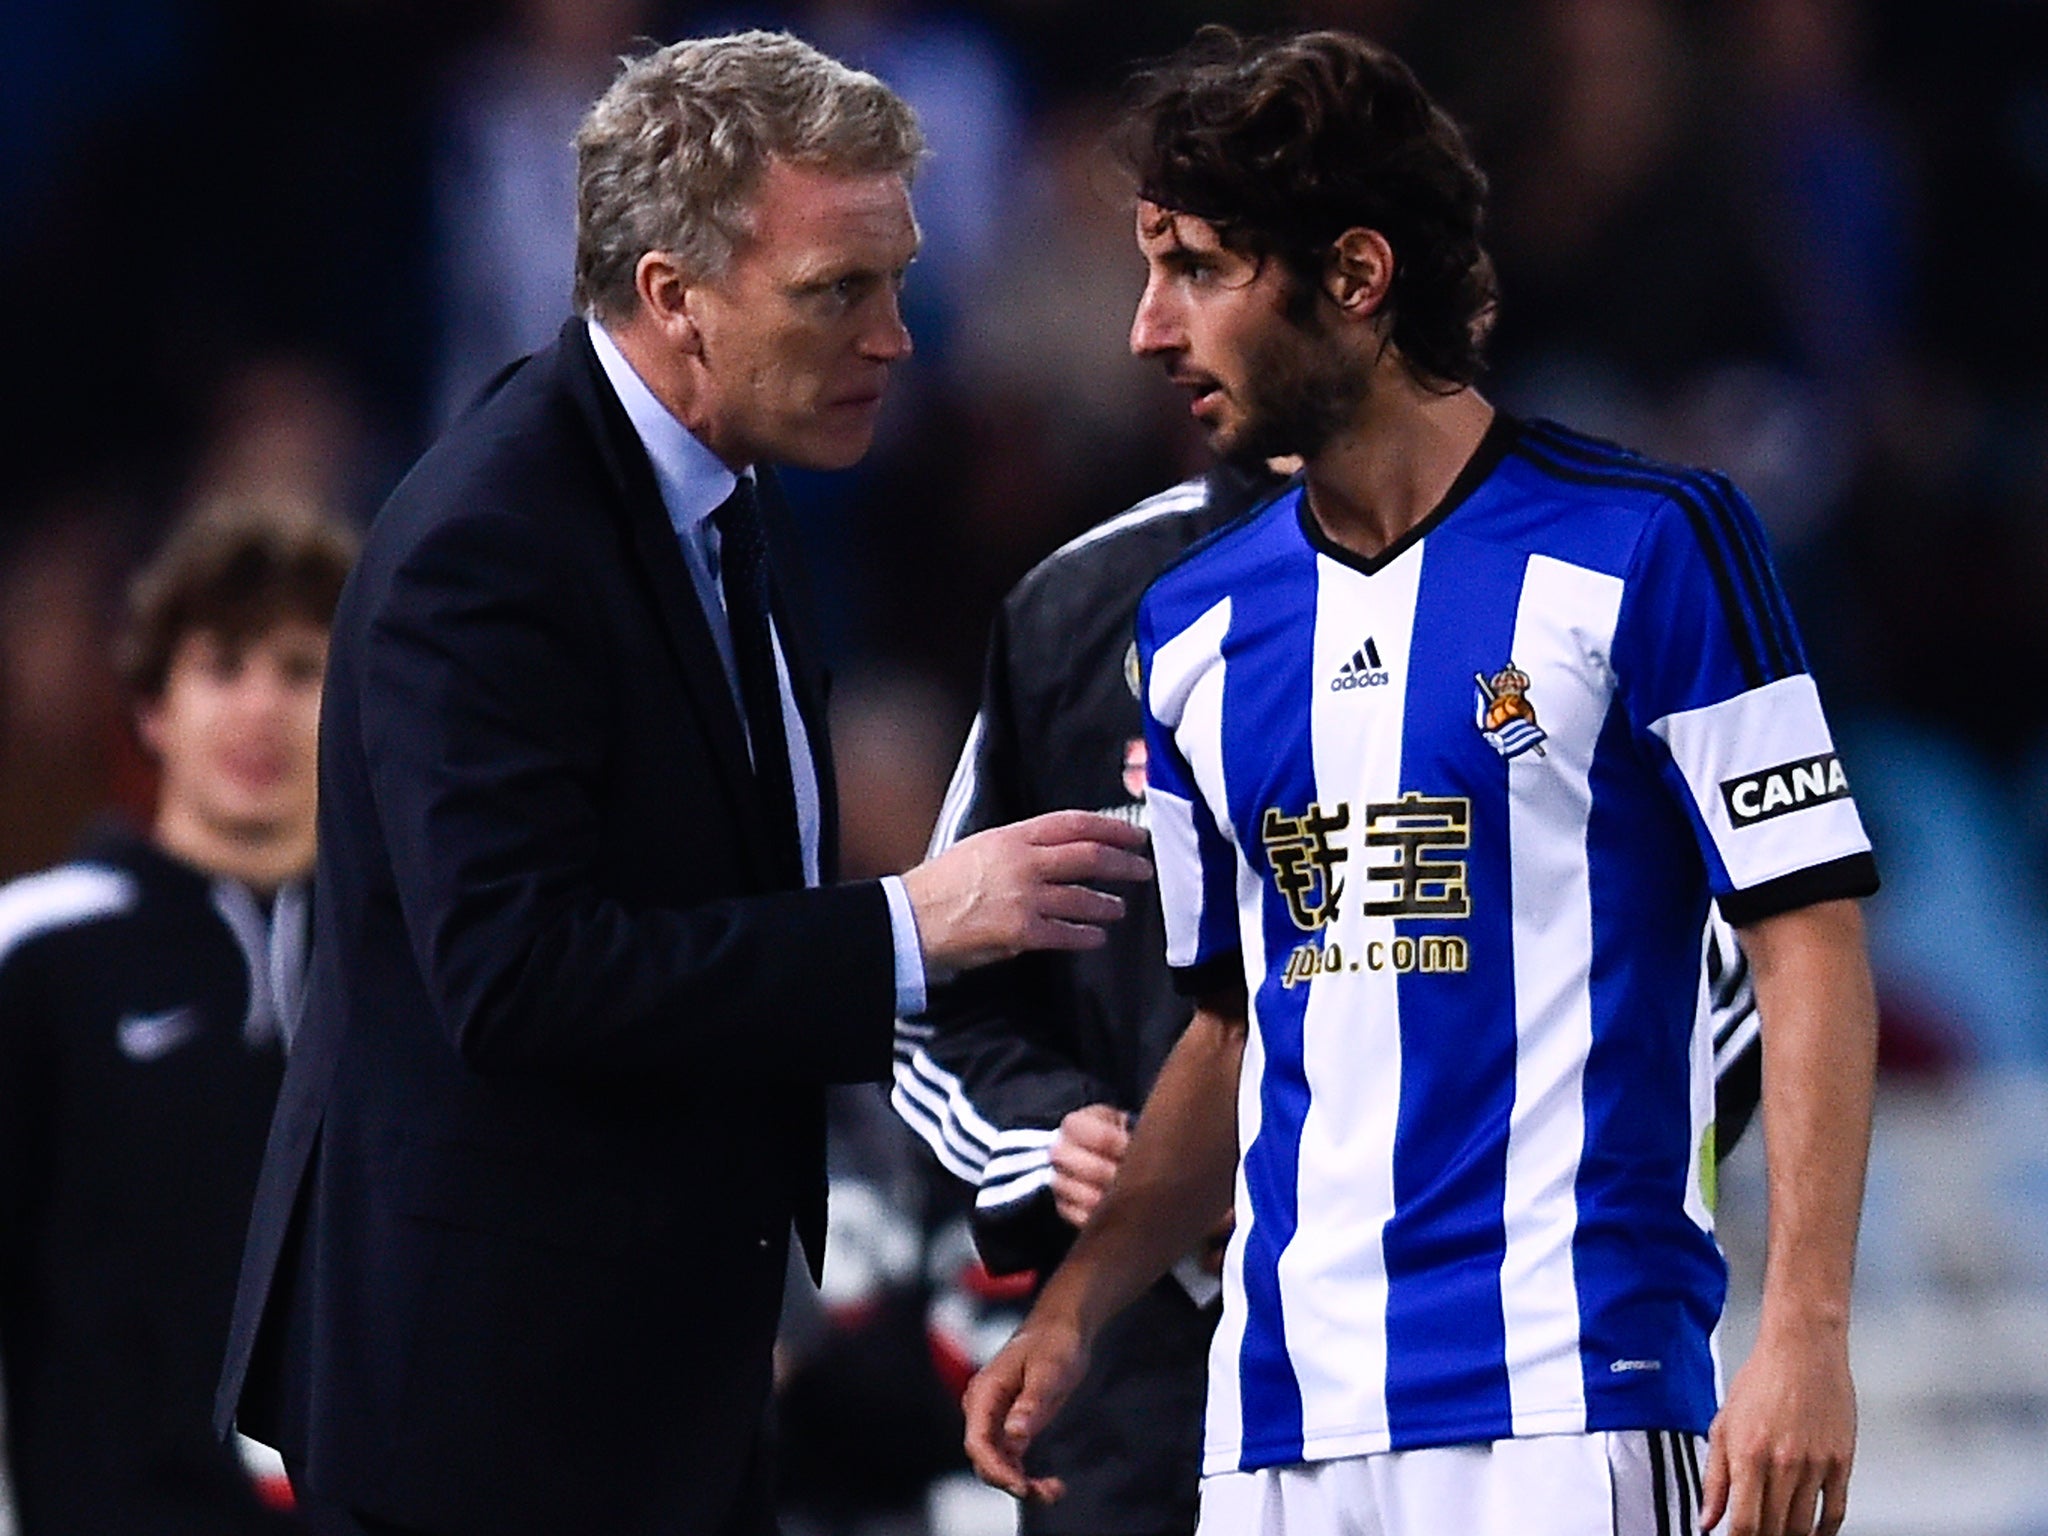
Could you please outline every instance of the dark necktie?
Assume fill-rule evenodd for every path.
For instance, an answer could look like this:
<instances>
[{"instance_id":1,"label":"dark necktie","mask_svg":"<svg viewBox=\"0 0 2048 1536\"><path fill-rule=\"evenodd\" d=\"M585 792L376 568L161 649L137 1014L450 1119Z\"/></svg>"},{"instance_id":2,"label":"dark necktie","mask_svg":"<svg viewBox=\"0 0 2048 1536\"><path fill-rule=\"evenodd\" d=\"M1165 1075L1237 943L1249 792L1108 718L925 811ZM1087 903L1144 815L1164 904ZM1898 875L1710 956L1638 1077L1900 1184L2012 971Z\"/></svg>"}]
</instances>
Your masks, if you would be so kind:
<instances>
[{"instance_id":1,"label":"dark necktie","mask_svg":"<svg viewBox=\"0 0 2048 1536\"><path fill-rule=\"evenodd\" d=\"M790 754L784 728L782 701L771 636L771 587L765 532L751 478L742 475L730 496L711 514L720 535L720 573L742 703L752 749L755 776L767 810L782 878L793 885L803 884L803 866Z\"/></svg>"}]
</instances>

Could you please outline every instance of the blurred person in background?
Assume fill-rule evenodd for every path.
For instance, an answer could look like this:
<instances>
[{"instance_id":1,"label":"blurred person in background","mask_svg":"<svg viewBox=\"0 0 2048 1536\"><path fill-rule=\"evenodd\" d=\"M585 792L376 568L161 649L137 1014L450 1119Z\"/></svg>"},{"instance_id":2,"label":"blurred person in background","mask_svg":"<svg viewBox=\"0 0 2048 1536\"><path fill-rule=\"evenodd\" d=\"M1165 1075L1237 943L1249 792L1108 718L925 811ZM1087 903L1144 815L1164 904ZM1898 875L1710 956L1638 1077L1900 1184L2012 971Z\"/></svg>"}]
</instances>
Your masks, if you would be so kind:
<instances>
[{"instance_id":1,"label":"blurred person in background","mask_svg":"<svg viewBox=\"0 0 2048 1536\"><path fill-rule=\"evenodd\" d=\"M1489 113L1501 167L1495 204L1495 251L1509 296L1490 346L1499 395L1513 410L1545 414L1679 460L1737 439L1746 451L1740 462L1714 457L1758 493L1754 448L1724 418L1756 393L1749 381L1770 377L1794 347L1792 324L1737 207L1750 166L1730 167L1708 109L1719 89L1679 0L1533 0L1514 14L1523 45L1506 69Z\"/></svg>"},{"instance_id":2,"label":"blurred person in background","mask_svg":"<svg viewBox=\"0 0 2048 1536\"><path fill-rule=\"evenodd\" d=\"M299 1529L263 1503L236 1453L210 1432L209 1410L266 1129L304 997L315 824L315 746L328 626L355 549L352 531L293 502L246 498L209 504L180 523L134 582L118 655L138 734L160 777L154 819L146 836L107 830L70 863L0 888L0 1357L9 1408L7 1444L23 1536L178 1536Z\"/></svg>"},{"instance_id":3,"label":"blurred person in background","mask_svg":"<svg viewBox=\"0 0 2048 1536\"><path fill-rule=\"evenodd\" d=\"M924 144L911 111L886 86L785 34L753 32L678 43L626 61L579 129L574 314L549 348L508 368L417 464L379 514L338 615L324 714L314 975L259 1184L216 1414L279 1450L315 1530L470 1533L756 1533L775 1520L765 1414L792 1227L817 1276L826 1219L824 1088L887 1076L894 1014L922 1006L927 977L1038 947L1092 946L1123 904L1090 884L1149 875L1122 823L1072 814L978 837L899 876L842 883L823 661L772 465L844 469L866 454L892 367L911 350L897 300L918 241L908 187Z\"/></svg>"},{"instance_id":4,"label":"blurred person in background","mask_svg":"<svg viewBox=\"0 0 2048 1536\"><path fill-rule=\"evenodd\" d=\"M0 877L23 874L63 860L76 850L81 832L115 797L139 821L153 811L152 784L132 736L132 721L109 655L108 609L134 556L123 540L123 511L83 492L40 511L17 536L0 535Z\"/></svg>"},{"instance_id":5,"label":"blurred person in background","mask_svg":"<svg viewBox=\"0 0 2048 1536\"><path fill-rule=\"evenodd\" d=\"M443 426L505 365L548 344L570 303L576 223L575 128L609 81L620 53L647 28L653 0L517 0L499 29L459 61L441 91L433 197L434 270L439 324L435 416Z\"/></svg>"},{"instance_id":6,"label":"blurred person in background","mask_svg":"<svg viewBox=\"0 0 2048 1536\"><path fill-rule=\"evenodd\" d=\"M1211 1370L1201 1520L1205 1532L1666 1531L1719 1520L1772 1536L1840 1525L1855 1431L1847 1345L1848 1290L1869 1125L1876 1017L1855 900L1876 888L1875 867L1751 510L1724 478L1666 467L1551 425L1498 414L1474 389L1497 291L1481 237L1486 186L1458 131L1386 49L1329 31L1249 42L1218 27L1142 79L1126 137L1149 280L1130 331L1133 351L1161 360L1224 457L1302 454L1302 482L1206 541L1149 587L1138 614L1149 814L1175 985L1196 1002L1109 1185L1021 1330L968 1392L969 1451L985 1478L1021 1497L1058 1499L1061 1479L1027 1473L1021 1458L1085 1373L1108 1322L1235 1210ZM1713 1043L1701 951L1711 901L1740 933L1762 1018L1772 1224L1761 1338L1721 1403L1712 1342L1726 1275L1713 1235Z\"/></svg>"}]
</instances>

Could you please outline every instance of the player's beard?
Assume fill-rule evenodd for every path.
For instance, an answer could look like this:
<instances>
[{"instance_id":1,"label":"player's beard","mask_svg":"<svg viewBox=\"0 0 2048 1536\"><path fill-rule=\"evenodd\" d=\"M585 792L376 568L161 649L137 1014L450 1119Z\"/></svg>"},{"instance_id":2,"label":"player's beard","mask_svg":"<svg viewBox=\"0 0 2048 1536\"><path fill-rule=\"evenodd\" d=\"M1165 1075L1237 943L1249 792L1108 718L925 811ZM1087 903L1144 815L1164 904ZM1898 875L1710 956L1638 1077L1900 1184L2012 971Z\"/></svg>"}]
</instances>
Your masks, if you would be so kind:
<instances>
[{"instance_id":1,"label":"player's beard","mask_svg":"<svg viewBox=\"0 0 2048 1536\"><path fill-rule=\"evenodd\" d=\"M1245 381L1239 392L1240 421L1214 435L1211 446L1225 461L1253 467L1285 454L1313 458L1341 431L1354 422L1370 391L1370 373L1336 344L1335 338L1311 316L1299 321L1290 317L1245 352Z\"/></svg>"}]
</instances>

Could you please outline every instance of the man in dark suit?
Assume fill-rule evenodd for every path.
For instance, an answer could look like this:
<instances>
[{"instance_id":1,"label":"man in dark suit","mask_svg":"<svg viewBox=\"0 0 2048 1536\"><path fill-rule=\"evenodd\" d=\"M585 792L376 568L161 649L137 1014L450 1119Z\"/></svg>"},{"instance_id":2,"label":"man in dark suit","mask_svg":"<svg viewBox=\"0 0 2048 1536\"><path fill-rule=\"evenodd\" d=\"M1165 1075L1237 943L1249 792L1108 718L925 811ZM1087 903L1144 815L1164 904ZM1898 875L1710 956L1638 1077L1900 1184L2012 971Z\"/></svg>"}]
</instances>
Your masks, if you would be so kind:
<instances>
[{"instance_id":1,"label":"man in dark suit","mask_svg":"<svg viewBox=\"0 0 2048 1536\"><path fill-rule=\"evenodd\" d=\"M219 1407L283 1453L317 1529L434 1533L753 1533L774 1528L760 1439L791 1222L816 1269L823 1235L822 1085L887 1075L894 1014L922 1003L926 976L1041 947L1092 947L1122 904L1084 883L1145 877L1133 832L1075 812L986 833L897 879L834 886L835 809L821 670L767 461L843 468L866 451L889 367L909 351L895 296L917 241L906 185L922 144L908 109L884 87L789 38L757 33L679 44L629 63L579 131L578 318L552 348L517 366L423 458L380 515L337 619L322 735L321 839L311 1000L266 1155Z\"/></svg>"}]
</instances>

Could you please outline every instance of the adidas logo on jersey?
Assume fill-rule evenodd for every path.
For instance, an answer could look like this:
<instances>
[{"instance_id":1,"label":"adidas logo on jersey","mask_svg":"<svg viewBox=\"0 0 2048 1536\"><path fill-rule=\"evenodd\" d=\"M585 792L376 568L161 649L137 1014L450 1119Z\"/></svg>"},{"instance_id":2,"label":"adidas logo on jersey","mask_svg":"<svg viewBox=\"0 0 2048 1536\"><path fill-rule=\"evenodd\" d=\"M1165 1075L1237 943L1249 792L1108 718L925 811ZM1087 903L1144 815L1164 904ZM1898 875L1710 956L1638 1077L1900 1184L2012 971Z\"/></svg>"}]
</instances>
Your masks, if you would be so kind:
<instances>
[{"instance_id":1,"label":"adidas logo on jersey","mask_svg":"<svg viewBox=\"0 0 2048 1536\"><path fill-rule=\"evenodd\" d=\"M1330 683L1330 691L1343 691L1359 688L1380 686L1389 682L1389 673L1384 669L1374 639L1369 637L1343 665Z\"/></svg>"}]
</instances>

